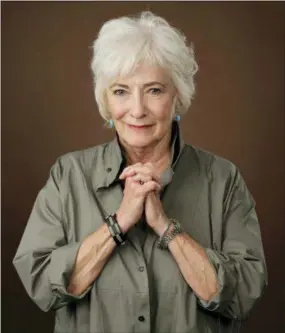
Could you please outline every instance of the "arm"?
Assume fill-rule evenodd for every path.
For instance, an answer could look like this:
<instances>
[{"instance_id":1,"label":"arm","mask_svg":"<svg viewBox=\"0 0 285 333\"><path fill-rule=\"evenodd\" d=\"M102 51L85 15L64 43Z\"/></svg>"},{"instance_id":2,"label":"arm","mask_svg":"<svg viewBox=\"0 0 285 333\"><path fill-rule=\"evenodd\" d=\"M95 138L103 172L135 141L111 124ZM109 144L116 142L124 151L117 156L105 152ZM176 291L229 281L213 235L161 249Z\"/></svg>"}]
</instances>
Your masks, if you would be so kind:
<instances>
[{"instance_id":1,"label":"arm","mask_svg":"<svg viewBox=\"0 0 285 333\"><path fill-rule=\"evenodd\" d=\"M91 284L99 274L111 253L115 247L115 243L110 235L107 227L105 224L97 231L88 237L82 242L68 243L65 235L64 220L60 195L61 179L61 166L59 161L53 167L49 178L45 186L39 193L36 200L30 217L13 261L16 270L27 292L34 302L44 311L60 308L70 302L78 301L84 297L91 288Z\"/></svg>"},{"instance_id":2,"label":"arm","mask_svg":"<svg viewBox=\"0 0 285 333\"><path fill-rule=\"evenodd\" d=\"M215 270L208 258L205 250L186 233L183 233L176 236L169 244L169 249L177 263L186 281L192 288L196 294L201 300L208 301L217 293L218 287L218 282Z\"/></svg>"},{"instance_id":3,"label":"arm","mask_svg":"<svg viewBox=\"0 0 285 333\"><path fill-rule=\"evenodd\" d=\"M97 277L100 273L104 267L108 259L115 248L116 244L109 231L107 224L105 223L100 229L89 236L85 239L79 249L78 253L71 277L68 286L68 292L74 295L78 296L86 290L89 286ZM122 222L122 218L118 216L117 220L123 233L127 233L127 229Z\"/></svg>"},{"instance_id":4,"label":"arm","mask_svg":"<svg viewBox=\"0 0 285 333\"><path fill-rule=\"evenodd\" d=\"M28 294L37 305L44 311L60 308L71 302L80 301L90 291L92 284L100 273L116 246L106 224L80 242L68 243L65 233L67 228L62 208L61 196L62 186L62 169L60 159L52 168L50 176L44 188L39 192L30 217L13 261L13 263ZM117 219L123 233L127 232L139 219L143 211L145 198L148 193L158 190L159 186L155 181L148 182L142 186L138 182L129 179L126 183L122 202L117 213Z\"/></svg>"},{"instance_id":5,"label":"arm","mask_svg":"<svg viewBox=\"0 0 285 333\"><path fill-rule=\"evenodd\" d=\"M169 244L169 248L178 264L185 279L197 296L199 304L203 307L208 310L217 312L229 318L242 320L246 318L255 303L261 296L267 283L267 273L259 225L255 209L255 203L246 186L239 172L235 169L224 204L224 225L222 250L218 251L208 248L204 249L186 234L177 235Z\"/></svg>"},{"instance_id":6,"label":"arm","mask_svg":"<svg viewBox=\"0 0 285 333\"><path fill-rule=\"evenodd\" d=\"M176 236L169 244L169 248L180 269L183 276L196 295L199 305L209 311L213 311L231 319L243 320L247 318L251 309L262 294L267 283L267 272L259 224L255 209L255 203L242 178L236 167L231 164L228 180L228 186L226 185L224 198L220 199L223 205L223 216L220 222L222 226L221 235L221 249L204 248L185 233ZM158 195L153 192L148 194L145 205L146 222L161 237L169 223ZM141 167L137 167L139 175ZM215 177L219 183L219 177Z\"/></svg>"},{"instance_id":7,"label":"arm","mask_svg":"<svg viewBox=\"0 0 285 333\"><path fill-rule=\"evenodd\" d=\"M116 244L112 237L106 224L104 224L100 229L89 236L84 240L79 249L78 254L76 260L67 289L70 294L77 296L79 296L86 291L89 287L95 280L102 270L111 254L115 248Z\"/></svg>"}]
</instances>

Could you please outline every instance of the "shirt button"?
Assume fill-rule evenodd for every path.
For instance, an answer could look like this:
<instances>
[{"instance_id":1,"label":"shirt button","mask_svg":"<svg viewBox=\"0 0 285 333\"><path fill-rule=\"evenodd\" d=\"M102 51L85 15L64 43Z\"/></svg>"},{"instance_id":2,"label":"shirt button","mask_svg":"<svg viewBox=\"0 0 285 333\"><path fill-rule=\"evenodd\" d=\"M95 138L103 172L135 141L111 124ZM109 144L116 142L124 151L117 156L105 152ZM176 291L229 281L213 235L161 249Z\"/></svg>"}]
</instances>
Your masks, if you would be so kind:
<instances>
[{"instance_id":1,"label":"shirt button","mask_svg":"<svg viewBox=\"0 0 285 333\"><path fill-rule=\"evenodd\" d=\"M107 171L108 173L112 171L113 170L109 167L108 166Z\"/></svg>"},{"instance_id":2,"label":"shirt button","mask_svg":"<svg viewBox=\"0 0 285 333\"><path fill-rule=\"evenodd\" d=\"M139 316L138 319L139 321L144 322L145 321L145 317L143 316Z\"/></svg>"},{"instance_id":3,"label":"shirt button","mask_svg":"<svg viewBox=\"0 0 285 333\"><path fill-rule=\"evenodd\" d=\"M140 272L143 272L144 271L144 267L142 266L140 266L139 269Z\"/></svg>"}]
</instances>

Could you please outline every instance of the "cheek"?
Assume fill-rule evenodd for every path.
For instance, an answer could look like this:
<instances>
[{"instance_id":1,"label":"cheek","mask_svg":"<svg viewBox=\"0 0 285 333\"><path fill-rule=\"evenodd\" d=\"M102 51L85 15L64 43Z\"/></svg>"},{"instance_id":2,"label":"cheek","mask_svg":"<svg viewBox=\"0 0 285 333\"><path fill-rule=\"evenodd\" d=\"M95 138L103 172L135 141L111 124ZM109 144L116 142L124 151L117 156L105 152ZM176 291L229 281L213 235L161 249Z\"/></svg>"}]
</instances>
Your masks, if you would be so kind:
<instances>
[{"instance_id":1,"label":"cheek","mask_svg":"<svg viewBox=\"0 0 285 333\"><path fill-rule=\"evenodd\" d=\"M171 99L164 99L166 100L162 100L158 101L156 107L154 108L156 111L156 117L159 121L166 122L168 123L171 118L172 120L172 115L173 103Z\"/></svg>"},{"instance_id":2,"label":"cheek","mask_svg":"<svg viewBox=\"0 0 285 333\"><path fill-rule=\"evenodd\" d=\"M121 102L123 101L114 100L111 98L110 98L108 103L108 107L110 112L112 116L112 118L119 120L120 119L124 116L126 112L126 108L124 103Z\"/></svg>"},{"instance_id":3,"label":"cheek","mask_svg":"<svg viewBox=\"0 0 285 333\"><path fill-rule=\"evenodd\" d=\"M123 118L126 113L124 110L125 109L117 108L115 114L114 112L113 117L117 120L121 120L119 119Z\"/></svg>"}]
</instances>

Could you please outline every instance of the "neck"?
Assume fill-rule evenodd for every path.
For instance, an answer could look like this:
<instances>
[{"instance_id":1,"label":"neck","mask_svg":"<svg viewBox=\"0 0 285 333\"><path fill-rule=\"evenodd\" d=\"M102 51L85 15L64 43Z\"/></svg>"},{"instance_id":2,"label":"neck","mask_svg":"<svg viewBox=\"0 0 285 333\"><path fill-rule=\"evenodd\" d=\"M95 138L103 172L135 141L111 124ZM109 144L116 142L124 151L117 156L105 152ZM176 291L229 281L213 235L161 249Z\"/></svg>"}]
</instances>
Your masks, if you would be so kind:
<instances>
[{"instance_id":1,"label":"neck","mask_svg":"<svg viewBox=\"0 0 285 333\"><path fill-rule=\"evenodd\" d=\"M139 148L130 146L127 144L122 143L123 147L124 147L127 161L127 165L130 165L138 163L152 163L159 174L165 170L171 162L171 148L170 144L171 138L171 130L161 140L153 145L154 146Z\"/></svg>"}]
</instances>

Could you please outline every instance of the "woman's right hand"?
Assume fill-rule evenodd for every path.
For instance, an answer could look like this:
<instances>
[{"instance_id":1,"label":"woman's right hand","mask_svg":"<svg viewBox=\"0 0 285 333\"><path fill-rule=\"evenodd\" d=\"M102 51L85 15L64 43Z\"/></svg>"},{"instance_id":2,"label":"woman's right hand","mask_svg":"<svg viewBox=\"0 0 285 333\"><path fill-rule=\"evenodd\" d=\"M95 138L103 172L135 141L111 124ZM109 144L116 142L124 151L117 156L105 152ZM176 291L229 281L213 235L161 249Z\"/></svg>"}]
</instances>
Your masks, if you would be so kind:
<instances>
[{"instance_id":1,"label":"woman's right hand","mask_svg":"<svg viewBox=\"0 0 285 333\"><path fill-rule=\"evenodd\" d=\"M119 209L116 214L118 222L123 233L125 233L133 226L138 222L142 215L144 210L144 205L147 195L151 192L160 190L160 185L148 175L139 173L133 177L125 177L125 186L123 199Z\"/></svg>"}]
</instances>

